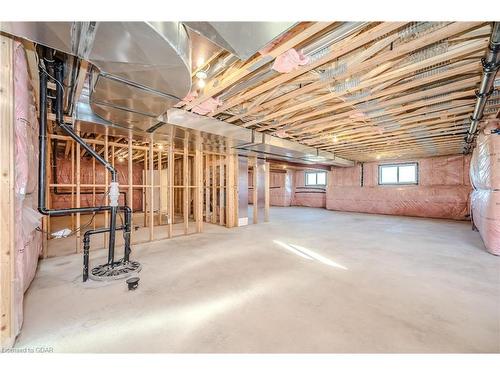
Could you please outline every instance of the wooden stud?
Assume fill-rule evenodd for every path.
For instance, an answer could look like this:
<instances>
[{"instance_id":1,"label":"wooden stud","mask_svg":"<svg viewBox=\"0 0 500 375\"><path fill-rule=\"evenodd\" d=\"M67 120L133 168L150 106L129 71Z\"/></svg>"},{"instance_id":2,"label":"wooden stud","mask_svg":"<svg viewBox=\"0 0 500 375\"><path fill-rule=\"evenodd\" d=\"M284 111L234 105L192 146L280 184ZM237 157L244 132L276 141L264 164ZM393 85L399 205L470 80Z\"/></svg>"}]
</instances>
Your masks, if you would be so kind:
<instances>
[{"instance_id":1,"label":"wooden stud","mask_svg":"<svg viewBox=\"0 0 500 375\"><path fill-rule=\"evenodd\" d=\"M167 168L168 178L168 193L167 197L168 201L168 213L167 211L168 219L168 237L171 238L173 237L173 232L174 210L174 172L174 155L173 126L170 134L170 138L168 148L167 162L168 162Z\"/></svg>"},{"instance_id":2,"label":"wooden stud","mask_svg":"<svg viewBox=\"0 0 500 375\"><path fill-rule=\"evenodd\" d=\"M75 151L76 155L76 176L75 180L76 186L76 206L77 208L81 207L81 185L80 187L81 179L81 159L80 154L81 156L80 150L81 146L77 143ZM76 253L81 252L81 214L77 212L76 217ZM80 136L80 124L78 121L76 124L76 133Z\"/></svg>"},{"instance_id":3,"label":"wooden stud","mask_svg":"<svg viewBox=\"0 0 500 375\"><path fill-rule=\"evenodd\" d=\"M218 164L219 170L219 208L219 225L223 226L225 221L225 201L224 197L225 189L225 161L223 156L221 156L220 155Z\"/></svg>"},{"instance_id":4,"label":"wooden stud","mask_svg":"<svg viewBox=\"0 0 500 375\"><path fill-rule=\"evenodd\" d=\"M158 225L162 225L163 224L162 219L163 214L163 210L164 194L165 194L163 180L162 154L161 150L157 152L158 156L157 157L157 169L159 181L159 199L158 220Z\"/></svg>"},{"instance_id":5,"label":"wooden stud","mask_svg":"<svg viewBox=\"0 0 500 375\"><path fill-rule=\"evenodd\" d=\"M15 124L14 113L15 100L14 95L14 68L13 64L14 44L13 40L0 34L0 121L0 197L0 244L0 292L0 348L9 348L13 345L16 333L13 326L14 322L14 310L15 240L14 185L15 181L14 156L14 128Z\"/></svg>"},{"instance_id":6,"label":"wooden stud","mask_svg":"<svg viewBox=\"0 0 500 375\"><path fill-rule=\"evenodd\" d=\"M104 145L103 149L104 153L104 159L108 161L109 149L109 129L107 126L105 129ZM104 174L105 176L105 187L104 191L107 192L109 187L109 174L106 170ZM108 211L104 211L104 225L107 226L109 225L109 215ZM109 235L106 233L104 233L103 238L103 247L106 248L108 244L108 239ZM108 194L105 194L104 199L104 205L108 205L109 203L109 199Z\"/></svg>"},{"instance_id":7,"label":"wooden stud","mask_svg":"<svg viewBox=\"0 0 500 375\"><path fill-rule=\"evenodd\" d=\"M217 155L211 155L210 161L211 183L210 181L211 191L211 223L216 225L217 221L217 184L216 165L216 161Z\"/></svg>"},{"instance_id":8,"label":"wooden stud","mask_svg":"<svg viewBox=\"0 0 500 375\"><path fill-rule=\"evenodd\" d=\"M148 150L144 150L143 155L143 179L144 185L142 189L143 199L143 220L144 222L142 226L147 227L148 223L147 220L148 208L149 210L148 204L149 200L148 199L147 180L148 176L147 173L148 169L147 164L148 166L148 161L147 154Z\"/></svg>"},{"instance_id":9,"label":"wooden stud","mask_svg":"<svg viewBox=\"0 0 500 375\"><path fill-rule=\"evenodd\" d=\"M151 242L154 238L154 170L153 157L154 159L153 150L153 136L151 133L149 143L149 152L148 150L149 157L149 161L148 165L149 169L149 195L148 199L149 203L146 205L149 206L149 239Z\"/></svg>"},{"instance_id":10,"label":"wooden stud","mask_svg":"<svg viewBox=\"0 0 500 375\"><path fill-rule=\"evenodd\" d=\"M249 157L249 165L251 162L251 164L253 168L252 179L253 191L252 189L253 201L253 224L257 224L258 222L258 184L257 157L255 156L251 156L253 157Z\"/></svg>"},{"instance_id":11,"label":"wooden stud","mask_svg":"<svg viewBox=\"0 0 500 375\"><path fill-rule=\"evenodd\" d=\"M75 207L75 190L76 186L75 181L75 166L76 162L75 157L75 142L72 142L71 145L71 153L70 151L71 157L71 207ZM71 214L71 229L74 230L76 229L75 216L75 214Z\"/></svg>"},{"instance_id":12,"label":"wooden stud","mask_svg":"<svg viewBox=\"0 0 500 375\"><path fill-rule=\"evenodd\" d=\"M188 146L188 141L186 138L184 141L184 149L182 162L182 166L183 196L182 194L183 202L183 210L182 208L183 216L183 222L184 234L188 234L189 226L189 209L190 205L189 198L190 194L189 193L189 170L188 163L189 159Z\"/></svg>"},{"instance_id":13,"label":"wooden stud","mask_svg":"<svg viewBox=\"0 0 500 375\"><path fill-rule=\"evenodd\" d=\"M204 159L204 180L205 186L204 184L205 194L205 220L206 222L210 222L210 196L211 198L210 191L210 175L209 158L210 156L206 153L205 152Z\"/></svg>"},{"instance_id":14,"label":"wooden stud","mask_svg":"<svg viewBox=\"0 0 500 375\"><path fill-rule=\"evenodd\" d=\"M199 137L196 141L195 157L194 161L195 179L195 184L196 186L195 191L194 208L195 212L196 228L196 233L201 233L203 230L203 165L203 157L201 140Z\"/></svg>"},{"instance_id":15,"label":"wooden stud","mask_svg":"<svg viewBox=\"0 0 500 375\"><path fill-rule=\"evenodd\" d=\"M226 155L227 164L226 162L227 169L226 192L226 227L230 228L235 226L235 208L237 200L235 189L235 180L236 182L235 173L235 156L233 152L229 149Z\"/></svg>"},{"instance_id":16,"label":"wooden stud","mask_svg":"<svg viewBox=\"0 0 500 375\"><path fill-rule=\"evenodd\" d=\"M265 187L264 185L265 195L264 199L265 203L265 207L264 220L265 222L269 222L270 218L270 163L266 161L265 166Z\"/></svg>"},{"instance_id":17,"label":"wooden stud","mask_svg":"<svg viewBox=\"0 0 500 375\"><path fill-rule=\"evenodd\" d=\"M132 144L132 133L130 130L128 138L128 154L127 163L128 171L127 175L128 185L128 193L127 200L126 204L129 206L133 213L133 195L134 191L133 186L133 166L132 155L133 151ZM131 229L130 240L132 244L134 230L133 221L133 214L131 216L132 223L131 221Z\"/></svg>"}]
</instances>

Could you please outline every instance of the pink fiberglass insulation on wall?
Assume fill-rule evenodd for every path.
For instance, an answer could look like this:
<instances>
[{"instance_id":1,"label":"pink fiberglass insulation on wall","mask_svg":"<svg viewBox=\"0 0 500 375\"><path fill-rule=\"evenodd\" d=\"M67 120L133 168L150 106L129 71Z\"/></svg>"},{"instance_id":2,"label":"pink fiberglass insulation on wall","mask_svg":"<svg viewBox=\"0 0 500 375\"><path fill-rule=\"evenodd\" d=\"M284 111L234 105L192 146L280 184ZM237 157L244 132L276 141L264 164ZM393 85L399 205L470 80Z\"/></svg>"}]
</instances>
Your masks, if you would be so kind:
<instances>
[{"instance_id":1,"label":"pink fiberglass insulation on wall","mask_svg":"<svg viewBox=\"0 0 500 375\"><path fill-rule=\"evenodd\" d=\"M325 188L319 187L314 187L306 186L305 181L305 170L293 170L294 178L294 185L292 203L293 206L300 206L322 208L326 208L326 192Z\"/></svg>"},{"instance_id":2,"label":"pink fiberglass insulation on wall","mask_svg":"<svg viewBox=\"0 0 500 375\"><path fill-rule=\"evenodd\" d=\"M42 250L42 234L35 229L41 225L41 216L37 210L37 189L38 149L38 127L33 90L29 76L25 50L19 42L15 46L14 65L15 127L14 131L15 137L15 259L14 286L14 318L13 327L15 335L19 334L23 319L23 300L24 294L33 279L35 274L39 256Z\"/></svg>"},{"instance_id":3,"label":"pink fiberglass insulation on wall","mask_svg":"<svg viewBox=\"0 0 500 375\"><path fill-rule=\"evenodd\" d=\"M80 184L93 184L95 174L95 183L105 185L105 176L110 173L98 162L95 163L95 171L92 159L83 158L80 163ZM53 181L57 181L58 184L72 184L72 169L71 160L65 159L62 156L58 155L56 163L56 177ZM72 201L71 192L70 188L59 188L57 195L51 188L51 208L59 209L66 208L75 207L77 203ZM93 194L82 194L86 192L91 193L93 188L81 188L80 203L81 207L99 206L105 204L104 193L107 189L103 187L101 188L96 188L95 203L93 200ZM118 173L118 181L121 186L119 191L125 194L120 194L119 201L120 206L125 204L125 197L128 192L128 187L123 185L128 185L128 162L116 163L115 167ZM142 199L143 193L142 188L133 188L133 211L142 211ZM143 164L133 163L133 185L142 185Z\"/></svg>"},{"instance_id":4,"label":"pink fiberglass insulation on wall","mask_svg":"<svg viewBox=\"0 0 500 375\"><path fill-rule=\"evenodd\" d=\"M291 205L292 193L292 172L284 170L281 172L270 172L270 206L279 206L286 207Z\"/></svg>"},{"instance_id":5,"label":"pink fiberglass insulation on wall","mask_svg":"<svg viewBox=\"0 0 500 375\"><path fill-rule=\"evenodd\" d=\"M361 164L348 168L334 167L329 174L326 198L326 208L332 210L397 215L463 220L467 218L469 211L468 207L470 188L468 172L470 157L460 155L426 158L407 161L418 163L419 180L417 185L378 185L378 173L379 165L389 163L379 162L363 163L363 186L361 186ZM392 162L388 164L397 164Z\"/></svg>"},{"instance_id":6,"label":"pink fiberglass insulation on wall","mask_svg":"<svg viewBox=\"0 0 500 375\"><path fill-rule=\"evenodd\" d=\"M500 122L497 120L491 123L477 136L477 144L475 148L471 159L470 172L471 183L474 189L471 195L471 206L472 218L475 226L479 231L487 250L493 254L500 255L500 148L500 134L496 133L500 130Z\"/></svg>"}]
</instances>

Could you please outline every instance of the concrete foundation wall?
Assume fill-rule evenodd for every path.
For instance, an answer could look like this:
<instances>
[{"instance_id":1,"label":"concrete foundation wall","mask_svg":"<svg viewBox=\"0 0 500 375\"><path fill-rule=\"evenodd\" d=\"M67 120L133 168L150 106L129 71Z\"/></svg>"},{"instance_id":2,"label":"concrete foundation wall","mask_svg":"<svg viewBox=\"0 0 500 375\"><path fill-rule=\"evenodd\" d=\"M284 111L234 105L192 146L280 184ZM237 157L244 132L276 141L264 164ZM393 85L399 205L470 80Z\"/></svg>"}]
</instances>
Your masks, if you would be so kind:
<instances>
[{"instance_id":1,"label":"concrete foundation wall","mask_svg":"<svg viewBox=\"0 0 500 375\"><path fill-rule=\"evenodd\" d=\"M326 206L326 189L322 188L317 188L307 187L305 184L305 170L293 170L293 179L294 183L293 187L293 191L292 206L299 206L323 208L327 207Z\"/></svg>"}]
</instances>

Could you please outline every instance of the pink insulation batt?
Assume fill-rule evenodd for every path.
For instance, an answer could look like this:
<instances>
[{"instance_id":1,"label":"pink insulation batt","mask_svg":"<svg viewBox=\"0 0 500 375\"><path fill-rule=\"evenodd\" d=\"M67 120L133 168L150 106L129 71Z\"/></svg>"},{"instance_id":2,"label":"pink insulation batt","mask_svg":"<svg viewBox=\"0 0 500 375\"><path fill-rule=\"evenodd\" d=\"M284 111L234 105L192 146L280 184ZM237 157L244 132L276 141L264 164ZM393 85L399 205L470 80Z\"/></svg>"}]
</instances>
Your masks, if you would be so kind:
<instances>
[{"instance_id":1,"label":"pink insulation batt","mask_svg":"<svg viewBox=\"0 0 500 375\"><path fill-rule=\"evenodd\" d=\"M292 195L292 172L283 170L285 171L279 172L270 171L270 206L279 206L286 207L291 205Z\"/></svg>"},{"instance_id":2,"label":"pink insulation batt","mask_svg":"<svg viewBox=\"0 0 500 375\"><path fill-rule=\"evenodd\" d=\"M219 99L215 98L209 98L203 102L198 105L197 105L192 108L192 112L202 115L206 115L212 112L214 112L217 108L223 104Z\"/></svg>"},{"instance_id":3,"label":"pink insulation batt","mask_svg":"<svg viewBox=\"0 0 500 375\"><path fill-rule=\"evenodd\" d=\"M95 184L105 184L105 179L108 172L101 164L95 162L95 170L92 159L87 158L83 158L80 163L81 167L80 180L81 184L92 184L95 176ZM72 184L72 178L71 174L72 170L71 160L64 158L61 153L56 160L56 167L57 173L53 182L57 181L58 184ZM74 203L70 194L55 194L52 190L51 195L51 207L57 209L70 208L76 206L76 200ZM89 207L105 203L104 196L104 188L97 188L94 203L92 194L80 194L80 207ZM128 188L122 186L128 184L128 162L121 163L116 162L115 167L118 173L118 181L121 186L120 191L128 193ZM134 162L132 170L132 180L134 185L142 185L143 181L143 164ZM133 211L141 211L143 208L143 193L142 188L133 188ZM124 194L120 194L119 200L119 204L122 205L126 204ZM81 192L92 192L92 188L82 188ZM70 189L63 189L59 188L59 192L70 192Z\"/></svg>"},{"instance_id":4,"label":"pink insulation batt","mask_svg":"<svg viewBox=\"0 0 500 375\"><path fill-rule=\"evenodd\" d=\"M474 224L479 231L487 250L493 254L500 255L500 135L491 133L500 129L500 122L496 121L489 124L477 137L477 144L475 148L471 159L470 172L471 182L474 188L471 194L471 211Z\"/></svg>"},{"instance_id":5,"label":"pink insulation batt","mask_svg":"<svg viewBox=\"0 0 500 375\"><path fill-rule=\"evenodd\" d=\"M317 188L306 186L305 181L305 170L293 170L294 176L293 180L294 182L294 187L292 201L292 206L299 206L321 208L326 208L326 189L322 188Z\"/></svg>"},{"instance_id":6,"label":"pink insulation batt","mask_svg":"<svg viewBox=\"0 0 500 375\"><path fill-rule=\"evenodd\" d=\"M14 83L15 107L15 210L16 221L15 230L15 266L14 289L14 320L13 326L16 336L20 331L23 320L23 300L24 294L33 279L35 274L39 256L42 250L42 234L35 229L41 225L41 216L37 210L38 135L38 127L33 90L29 76L25 51L20 43L16 43L14 59L15 78Z\"/></svg>"},{"instance_id":7,"label":"pink insulation batt","mask_svg":"<svg viewBox=\"0 0 500 375\"><path fill-rule=\"evenodd\" d=\"M468 203L471 188L468 175L469 159L466 155L435 157L415 160L419 166L419 185L385 186L378 185L378 165L384 163L364 163L364 186L361 186L361 164L348 168L334 167L329 175L326 202L327 209L333 210L357 212L450 219L462 220L466 219L469 212Z\"/></svg>"},{"instance_id":8,"label":"pink insulation batt","mask_svg":"<svg viewBox=\"0 0 500 375\"><path fill-rule=\"evenodd\" d=\"M273 64L272 69L280 73L288 73L296 69L300 66L305 65L309 63L309 58L301 52L298 52L293 48L276 57L276 58Z\"/></svg>"}]
</instances>

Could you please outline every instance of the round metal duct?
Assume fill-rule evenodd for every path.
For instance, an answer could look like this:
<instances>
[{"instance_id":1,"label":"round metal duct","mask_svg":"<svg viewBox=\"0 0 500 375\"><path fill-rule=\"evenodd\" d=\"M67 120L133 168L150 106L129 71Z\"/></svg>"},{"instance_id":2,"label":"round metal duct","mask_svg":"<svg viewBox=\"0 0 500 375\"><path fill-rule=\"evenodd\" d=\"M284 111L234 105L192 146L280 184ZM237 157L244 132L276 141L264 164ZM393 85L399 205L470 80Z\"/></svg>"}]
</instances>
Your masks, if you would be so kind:
<instances>
[{"instance_id":1,"label":"round metal duct","mask_svg":"<svg viewBox=\"0 0 500 375\"><path fill-rule=\"evenodd\" d=\"M0 24L0 29L5 32L87 60L95 66L89 88L90 96L90 105L93 111L102 118L118 125L143 131L157 123L157 118L189 93L191 85L191 52L189 35L181 22L6 22Z\"/></svg>"}]
</instances>

